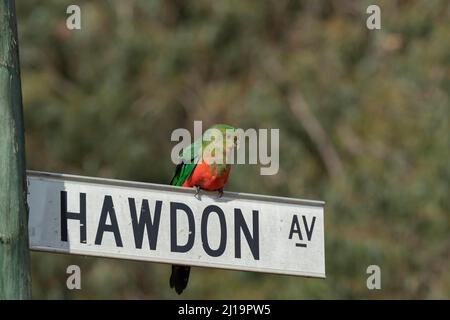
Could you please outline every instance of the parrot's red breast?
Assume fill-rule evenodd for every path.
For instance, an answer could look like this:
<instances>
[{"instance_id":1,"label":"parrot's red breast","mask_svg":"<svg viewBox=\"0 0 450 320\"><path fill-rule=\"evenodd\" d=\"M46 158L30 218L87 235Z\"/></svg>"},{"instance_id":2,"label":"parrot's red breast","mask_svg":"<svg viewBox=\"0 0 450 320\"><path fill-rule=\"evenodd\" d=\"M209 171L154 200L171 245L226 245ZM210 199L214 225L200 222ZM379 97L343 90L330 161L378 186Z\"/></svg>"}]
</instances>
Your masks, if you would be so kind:
<instances>
[{"instance_id":1,"label":"parrot's red breast","mask_svg":"<svg viewBox=\"0 0 450 320\"><path fill-rule=\"evenodd\" d=\"M215 168L204 161L200 161L196 166L193 171L189 178L182 184L182 186L189 187L199 186L202 189L210 191L215 191L223 188L225 185L228 179L230 171L230 165L220 172Z\"/></svg>"}]
</instances>

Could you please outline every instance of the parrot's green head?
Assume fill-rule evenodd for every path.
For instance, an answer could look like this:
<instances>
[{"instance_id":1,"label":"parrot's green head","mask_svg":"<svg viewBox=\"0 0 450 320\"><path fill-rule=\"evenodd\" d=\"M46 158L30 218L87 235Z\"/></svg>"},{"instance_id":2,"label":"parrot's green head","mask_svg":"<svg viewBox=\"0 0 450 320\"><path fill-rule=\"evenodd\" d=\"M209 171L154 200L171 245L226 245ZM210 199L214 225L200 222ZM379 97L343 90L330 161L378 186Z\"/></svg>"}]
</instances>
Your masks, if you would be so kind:
<instances>
[{"instance_id":1,"label":"parrot's green head","mask_svg":"<svg viewBox=\"0 0 450 320\"><path fill-rule=\"evenodd\" d=\"M232 126L224 124L216 124L207 129L203 135L204 158L209 159L207 158L218 157L220 153L224 161L230 154L238 145L238 139L236 129Z\"/></svg>"}]
</instances>

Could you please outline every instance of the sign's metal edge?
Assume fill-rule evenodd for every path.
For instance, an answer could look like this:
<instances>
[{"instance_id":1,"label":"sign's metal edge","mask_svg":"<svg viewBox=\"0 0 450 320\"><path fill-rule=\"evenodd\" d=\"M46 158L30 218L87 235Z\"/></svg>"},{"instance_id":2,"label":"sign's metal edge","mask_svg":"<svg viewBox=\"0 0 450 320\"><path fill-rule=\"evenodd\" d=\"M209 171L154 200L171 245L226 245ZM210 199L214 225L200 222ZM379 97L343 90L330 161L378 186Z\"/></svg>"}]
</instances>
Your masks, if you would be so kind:
<instances>
[{"instance_id":1,"label":"sign's metal edge","mask_svg":"<svg viewBox=\"0 0 450 320\"><path fill-rule=\"evenodd\" d=\"M139 256L129 255L121 253L117 255L113 253L107 253L90 251L86 251L75 249L67 249L30 245L30 250L35 251L47 252L63 254L71 254L98 257L115 259L119 258L125 260L139 261L168 264L186 264L185 260L168 259L152 257ZM266 273L273 274L291 276L297 276L326 279L326 273L302 272L298 272L291 270L284 270L268 268L249 267L238 265L219 263L212 263L204 262L198 263L194 261L188 261L190 266L222 269L226 270L241 271Z\"/></svg>"},{"instance_id":2,"label":"sign's metal edge","mask_svg":"<svg viewBox=\"0 0 450 320\"><path fill-rule=\"evenodd\" d=\"M189 193L194 194L195 192L192 188L178 187L167 185L143 182L138 182L132 181L103 178L65 174L46 172L41 171L27 170L27 177L40 178L46 178L58 180L68 180L76 182L82 182L103 185L112 185L122 187L133 187L143 189L154 189L164 191L169 191L181 193ZM326 202L322 201L293 198L246 193L232 192L225 191L223 197L234 198L271 202L279 202L320 207L324 207Z\"/></svg>"}]
</instances>

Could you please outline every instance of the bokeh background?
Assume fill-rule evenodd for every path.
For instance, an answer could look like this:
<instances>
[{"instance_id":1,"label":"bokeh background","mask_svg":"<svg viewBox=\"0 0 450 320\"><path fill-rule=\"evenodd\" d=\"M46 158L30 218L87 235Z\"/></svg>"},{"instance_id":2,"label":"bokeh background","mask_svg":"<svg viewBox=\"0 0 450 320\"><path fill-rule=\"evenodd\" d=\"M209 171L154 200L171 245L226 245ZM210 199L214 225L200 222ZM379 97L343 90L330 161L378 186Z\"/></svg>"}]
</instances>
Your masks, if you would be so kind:
<instances>
[{"instance_id":1,"label":"bokeh background","mask_svg":"<svg viewBox=\"0 0 450 320\"><path fill-rule=\"evenodd\" d=\"M17 2L28 169L159 183L169 183L174 167L170 160L172 130L179 128L193 129L193 120L202 120L205 125L221 122L244 128L280 128L280 172L273 176L260 176L258 166L237 166L233 170L227 190L322 200L326 201L326 280L201 268L192 269L189 286L181 298L362 299L399 298L450 298L449 144L450 40L450 10L448 0L408 1L293 0L251 1L112 0L108 1L29 0ZM47 299L168 299L179 298L168 286L170 265L32 252L33 297ZM82 289L71 291L66 288L66 266L78 264L82 271ZM370 291L366 286L366 267L372 264L380 265L382 274L382 289ZM80 4L82 30L66 29L66 7L71 4ZM372 3L381 7L381 30L368 30L366 9Z\"/></svg>"}]
</instances>

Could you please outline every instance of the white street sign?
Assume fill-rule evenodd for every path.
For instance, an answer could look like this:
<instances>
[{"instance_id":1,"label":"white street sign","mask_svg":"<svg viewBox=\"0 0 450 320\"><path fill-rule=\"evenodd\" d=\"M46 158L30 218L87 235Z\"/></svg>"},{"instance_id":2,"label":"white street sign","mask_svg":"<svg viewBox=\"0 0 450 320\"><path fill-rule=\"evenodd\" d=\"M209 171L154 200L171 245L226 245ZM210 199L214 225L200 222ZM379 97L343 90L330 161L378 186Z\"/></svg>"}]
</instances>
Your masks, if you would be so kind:
<instances>
[{"instance_id":1,"label":"white street sign","mask_svg":"<svg viewBox=\"0 0 450 320\"><path fill-rule=\"evenodd\" d=\"M30 248L34 250L188 265L325 278L324 226L324 202L248 194L225 192L222 198L217 199L217 193L200 192L200 200L194 197L194 189L173 186L29 171L28 176L29 232Z\"/></svg>"}]
</instances>

